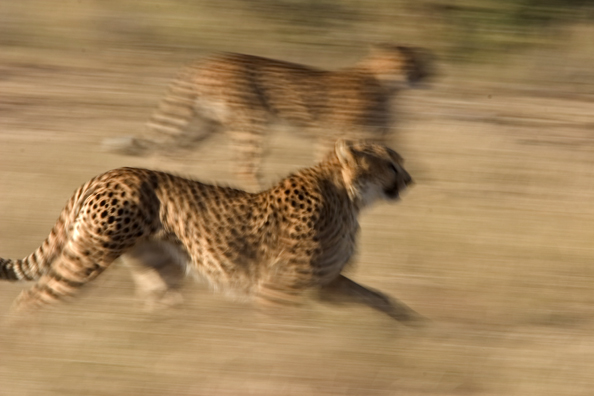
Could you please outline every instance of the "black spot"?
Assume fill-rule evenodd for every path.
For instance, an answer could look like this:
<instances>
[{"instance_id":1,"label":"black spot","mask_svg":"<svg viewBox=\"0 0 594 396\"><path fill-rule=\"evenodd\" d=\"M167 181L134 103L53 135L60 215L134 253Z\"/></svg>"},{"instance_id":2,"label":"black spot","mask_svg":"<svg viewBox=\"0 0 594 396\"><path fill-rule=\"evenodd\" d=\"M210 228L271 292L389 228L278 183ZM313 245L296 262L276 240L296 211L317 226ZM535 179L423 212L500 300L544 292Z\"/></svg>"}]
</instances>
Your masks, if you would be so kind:
<instances>
[{"instance_id":1,"label":"black spot","mask_svg":"<svg viewBox=\"0 0 594 396\"><path fill-rule=\"evenodd\" d=\"M118 201L118 199L114 198L111 202L112 205L117 205Z\"/></svg>"},{"instance_id":2,"label":"black spot","mask_svg":"<svg viewBox=\"0 0 594 396\"><path fill-rule=\"evenodd\" d=\"M124 211L123 209L119 209L117 213L119 215L117 216L122 216L124 212Z\"/></svg>"},{"instance_id":3,"label":"black spot","mask_svg":"<svg viewBox=\"0 0 594 396\"><path fill-rule=\"evenodd\" d=\"M106 221L110 224L111 224L115 221L115 217L113 216L109 216L108 221Z\"/></svg>"},{"instance_id":4,"label":"black spot","mask_svg":"<svg viewBox=\"0 0 594 396\"><path fill-rule=\"evenodd\" d=\"M101 213L101 218L105 218L108 214L108 212L109 211L105 210Z\"/></svg>"},{"instance_id":5,"label":"black spot","mask_svg":"<svg viewBox=\"0 0 594 396\"><path fill-rule=\"evenodd\" d=\"M300 200L304 200L304 196L301 194L300 193L298 197L299 199Z\"/></svg>"},{"instance_id":6,"label":"black spot","mask_svg":"<svg viewBox=\"0 0 594 396\"><path fill-rule=\"evenodd\" d=\"M126 192L124 191L122 191L121 196L123 199L126 195Z\"/></svg>"},{"instance_id":7,"label":"black spot","mask_svg":"<svg viewBox=\"0 0 594 396\"><path fill-rule=\"evenodd\" d=\"M290 193L290 191L288 188L287 191L286 189L284 193L287 195L291 194Z\"/></svg>"},{"instance_id":8,"label":"black spot","mask_svg":"<svg viewBox=\"0 0 594 396\"><path fill-rule=\"evenodd\" d=\"M124 218L124 222L125 224L129 224L130 222L131 221L129 217L125 217L127 218Z\"/></svg>"},{"instance_id":9,"label":"black spot","mask_svg":"<svg viewBox=\"0 0 594 396\"><path fill-rule=\"evenodd\" d=\"M106 200L102 200L100 203L101 208L102 207L106 205Z\"/></svg>"}]
</instances>

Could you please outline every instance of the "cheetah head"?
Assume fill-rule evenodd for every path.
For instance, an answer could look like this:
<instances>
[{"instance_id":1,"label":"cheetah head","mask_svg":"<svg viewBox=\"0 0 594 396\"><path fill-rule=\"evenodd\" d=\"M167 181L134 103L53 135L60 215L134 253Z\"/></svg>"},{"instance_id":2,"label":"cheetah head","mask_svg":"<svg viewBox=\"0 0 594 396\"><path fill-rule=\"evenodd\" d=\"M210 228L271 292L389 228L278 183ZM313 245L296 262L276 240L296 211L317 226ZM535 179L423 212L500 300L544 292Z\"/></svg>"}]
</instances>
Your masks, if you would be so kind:
<instances>
[{"instance_id":1,"label":"cheetah head","mask_svg":"<svg viewBox=\"0 0 594 396\"><path fill-rule=\"evenodd\" d=\"M433 57L427 50L419 48L406 46L400 46L389 44L376 44L371 48L370 55L363 62L383 85L390 89L396 89L403 88L407 86L415 87L428 79L433 73L432 71Z\"/></svg>"},{"instance_id":2,"label":"cheetah head","mask_svg":"<svg viewBox=\"0 0 594 396\"><path fill-rule=\"evenodd\" d=\"M335 153L340 163L343 180L352 200L358 203L361 208L369 205L378 200L397 200L404 189L413 183L411 176L403 167L403 159L396 152L381 144L362 142L354 142L340 139L335 146Z\"/></svg>"}]
</instances>

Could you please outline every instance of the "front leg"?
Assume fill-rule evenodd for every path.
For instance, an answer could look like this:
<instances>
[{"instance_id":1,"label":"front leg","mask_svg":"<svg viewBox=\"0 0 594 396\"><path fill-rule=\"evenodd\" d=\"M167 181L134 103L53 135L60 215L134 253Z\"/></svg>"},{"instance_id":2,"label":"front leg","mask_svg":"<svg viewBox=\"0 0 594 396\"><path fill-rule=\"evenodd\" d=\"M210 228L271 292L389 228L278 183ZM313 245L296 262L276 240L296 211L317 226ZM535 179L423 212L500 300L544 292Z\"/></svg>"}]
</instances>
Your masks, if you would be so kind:
<instances>
[{"instance_id":1,"label":"front leg","mask_svg":"<svg viewBox=\"0 0 594 396\"><path fill-rule=\"evenodd\" d=\"M242 184L248 191L255 192L259 191L264 188L265 184L262 178L262 166L264 154L265 136L268 126L268 121L265 114L259 114L255 112L241 121L234 121L228 125L228 132L232 139L232 143L235 156L235 170L236 176Z\"/></svg>"},{"instance_id":2,"label":"front leg","mask_svg":"<svg viewBox=\"0 0 594 396\"><path fill-rule=\"evenodd\" d=\"M413 310L400 301L389 297L381 293L367 288L353 281L342 275L340 275L330 283L322 287L321 292L322 299L331 300L339 299L364 304L385 313L394 319L410 324L415 321L423 320L424 318Z\"/></svg>"}]
</instances>

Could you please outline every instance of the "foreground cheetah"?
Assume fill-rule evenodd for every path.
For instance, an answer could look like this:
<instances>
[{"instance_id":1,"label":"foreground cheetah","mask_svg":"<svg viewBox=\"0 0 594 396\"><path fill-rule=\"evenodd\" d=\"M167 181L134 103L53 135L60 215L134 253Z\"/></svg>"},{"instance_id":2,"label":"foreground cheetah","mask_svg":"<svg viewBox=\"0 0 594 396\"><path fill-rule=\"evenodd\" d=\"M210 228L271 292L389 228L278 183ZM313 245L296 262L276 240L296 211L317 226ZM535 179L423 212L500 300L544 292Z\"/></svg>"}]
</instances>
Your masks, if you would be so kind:
<instances>
[{"instance_id":1,"label":"foreground cheetah","mask_svg":"<svg viewBox=\"0 0 594 396\"><path fill-rule=\"evenodd\" d=\"M77 190L66 206L48 238L34 253L21 260L0 259L0 278L13 281L36 280L37 284L20 295L14 304L17 310L32 309L68 296L98 275L120 256L133 265L141 291L154 300L164 298L173 282L171 276L180 260L169 254L176 249L187 264L216 288L233 291L263 302L293 300L308 288L317 287L330 296L348 297L371 306L399 320L413 319L417 315L407 307L344 277L341 272L355 251L359 212L379 199L396 200L411 180L398 154L382 145L371 143L353 143L340 140L325 161L287 177L271 189L255 194L231 188L210 185L151 170L130 168L115 169L92 179ZM177 267L178 275L186 272Z\"/></svg>"},{"instance_id":2,"label":"foreground cheetah","mask_svg":"<svg viewBox=\"0 0 594 396\"><path fill-rule=\"evenodd\" d=\"M149 121L147 136L136 138L126 137L105 140L104 145L110 151L140 155L177 146L187 147L219 130L225 130L229 133L236 151L236 171L242 183L250 187L262 186L260 174L265 134L274 121L282 121L296 127L315 140L318 161L332 146L337 138L374 140L384 144L391 125L392 99L399 90L422 81L429 73L430 64L428 52L415 48L389 45L378 45L373 48L370 54L353 67L332 71L327 71L282 61L235 53L220 54L197 62L182 70ZM193 135L188 124L195 118L202 121L201 134Z\"/></svg>"}]
</instances>

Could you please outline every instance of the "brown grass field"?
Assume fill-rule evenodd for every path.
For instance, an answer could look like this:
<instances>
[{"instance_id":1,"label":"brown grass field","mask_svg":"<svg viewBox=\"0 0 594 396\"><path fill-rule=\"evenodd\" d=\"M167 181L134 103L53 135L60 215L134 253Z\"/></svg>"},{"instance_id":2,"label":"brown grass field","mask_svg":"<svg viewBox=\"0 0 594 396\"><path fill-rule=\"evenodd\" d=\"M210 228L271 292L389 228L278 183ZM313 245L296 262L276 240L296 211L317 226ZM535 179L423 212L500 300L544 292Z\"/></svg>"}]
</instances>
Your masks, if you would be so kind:
<instances>
[{"instance_id":1,"label":"brown grass field","mask_svg":"<svg viewBox=\"0 0 594 396\"><path fill-rule=\"evenodd\" d=\"M428 89L405 92L400 96L394 146L406 159L407 168L417 182L400 203L380 205L363 214L358 264L348 272L357 281L395 296L432 320L421 330L406 327L364 307L327 305L310 298L304 307L288 309L281 317L261 313L248 304L227 299L188 279L184 292L185 305L165 312L144 313L135 298L129 273L118 262L73 301L46 310L25 326L0 328L0 395L519 395L592 395L594 391L594 128L594 97L591 93L533 83L515 84L478 72L471 76L444 65ZM20 258L30 253L45 238L70 194L89 177L118 166L139 166L166 170L208 181L235 184L228 167L228 140L223 136L213 138L194 150L171 157L130 158L101 151L102 139L142 132L143 125L182 60L155 51L86 53L13 47L0 54L0 257ZM265 170L271 182L312 161L310 142L284 129L273 138ZM300 57L286 53L288 59L331 67L349 63L353 57L311 53ZM2 283L0 289L0 320L8 317L10 304L26 284ZM284 53L269 49L266 54L283 58Z\"/></svg>"}]
</instances>

